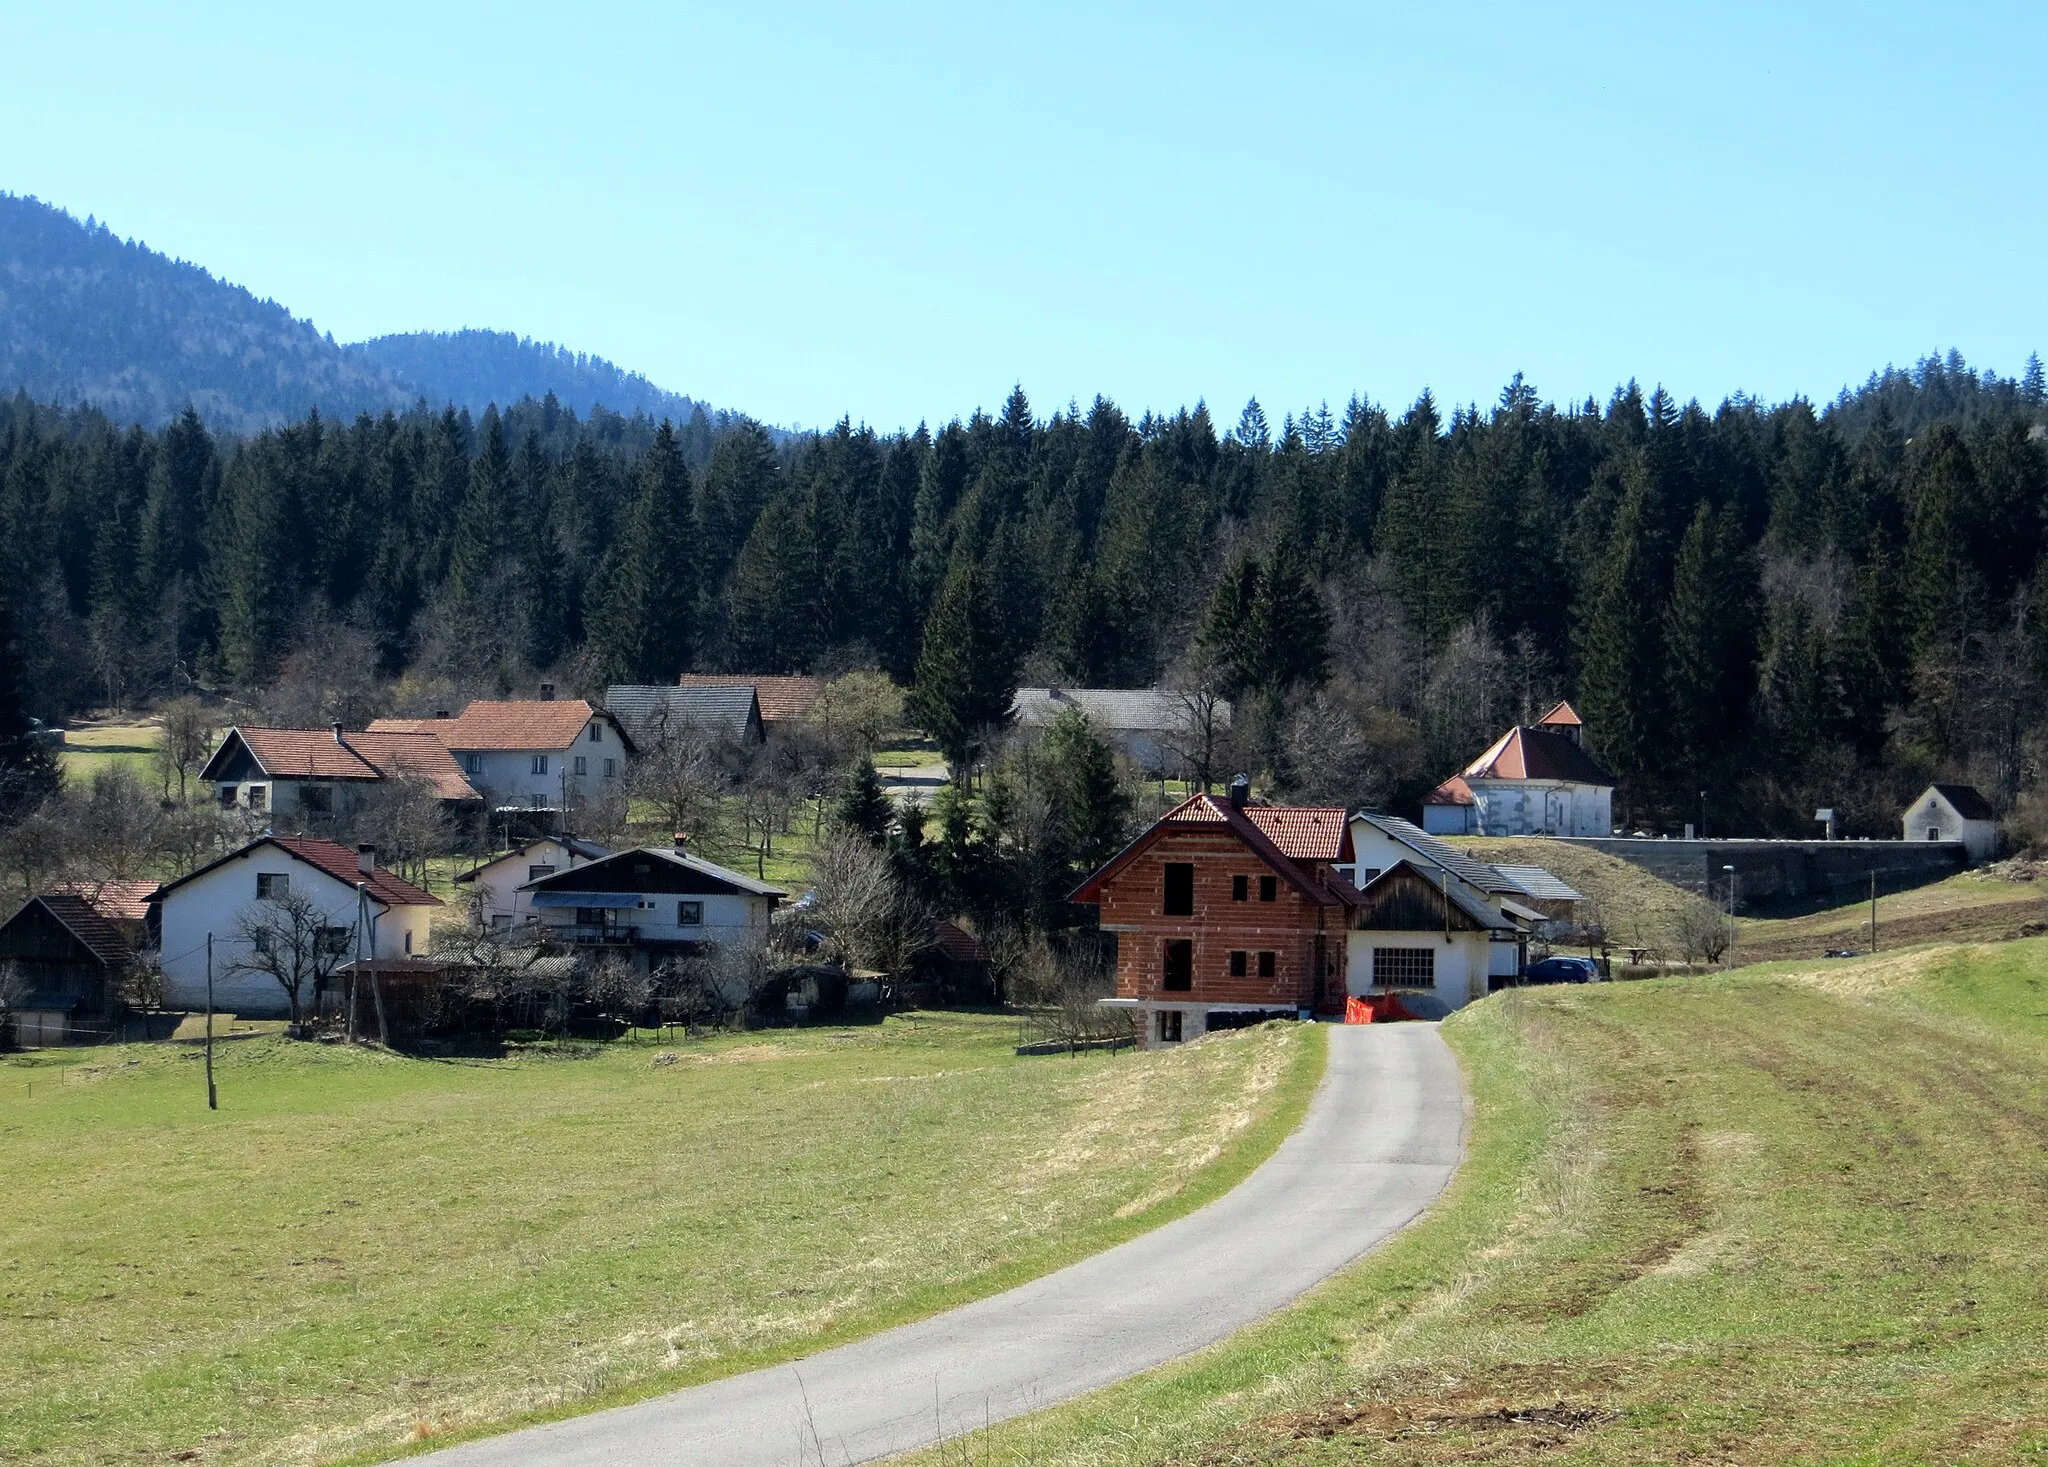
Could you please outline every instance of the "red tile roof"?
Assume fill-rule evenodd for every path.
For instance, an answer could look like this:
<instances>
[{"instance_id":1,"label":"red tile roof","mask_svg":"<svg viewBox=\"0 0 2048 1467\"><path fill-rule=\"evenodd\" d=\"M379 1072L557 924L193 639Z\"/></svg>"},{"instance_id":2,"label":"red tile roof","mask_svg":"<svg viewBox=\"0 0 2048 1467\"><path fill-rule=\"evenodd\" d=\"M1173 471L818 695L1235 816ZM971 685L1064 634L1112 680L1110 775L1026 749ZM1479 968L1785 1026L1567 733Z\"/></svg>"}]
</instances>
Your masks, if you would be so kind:
<instances>
[{"instance_id":1,"label":"red tile roof","mask_svg":"<svg viewBox=\"0 0 2048 1467\"><path fill-rule=\"evenodd\" d=\"M538 699L530 700L473 700L457 718L381 719L371 723L371 730L431 734L449 750L459 752L527 751L546 752L566 749L576 742L596 710L583 699Z\"/></svg>"},{"instance_id":2,"label":"red tile roof","mask_svg":"<svg viewBox=\"0 0 2048 1467\"><path fill-rule=\"evenodd\" d=\"M1539 728L1562 727L1579 727L1583 725L1583 721L1568 700L1560 700L1552 709L1536 720L1534 726Z\"/></svg>"},{"instance_id":3,"label":"red tile roof","mask_svg":"<svg viewBox=\"0 0 2048 1467\"><path fill-rule=\"evenodd\" d=\"M1311 864L1341 859L1350 847L1345 811L1336 807L1236 807L1224 798L1204 793L1194 795L1161 816L1157 822L1090 877L1069 898L1081 902L1098 902L1101 885L1166 831L1175 826L1223 824L1310 901L1323 906L1353 906L1357 889L1338 874ZM1329 834L1334 823L1335 839Z\"/></svg>"},{"instance_id":4,"label":"red tile roof","mask_svg":"<svg viewBox=\"0 0 2048 1467\"><path fill-rule=\"evenodd\" d=\"M431 735L381 727L374 723L369 731L336 733L329 729L291 729L239 726L229 729L229 737L237 737L271 778L373 781L405 775L428 779L442 800L479 800L445 745Z\"/></svg>"},{"instance_id":5,"label":"red tile roof","mask_svg":"<svg viewBox=\"0 0 2048 1467\"><path fill-rule=\"evenodd\" d=\"M953 921L941 920L933 925L933 948L947 960L960 963L981 963L987 961L987 952L979 939Z\"/></svg>"},{"instance_id":6,"label":"red tile roof","mask_svg":"<svg viewBox=\"0 0 2048 1467\"><path fill-rule=\"evenodd\" d=\"M271 843L350 886L366 879L359 871L357 852L332 840L301 836L269 837ZM440 899L379 866L366 880L370 895L388 905L442 905Z\"/></svg>"},{"instance_id":7,"label":"red tile roof","mask_svg":"<svg viewBox=\"0 0 2048 1467\"><path fill-rule=\"evenodd\" d=\"M82 898L109 922L145 922L148 901L160 888L160 882L150 879L137 880L71 881L57 889L61 894Z\"/></svg>"},{"instance_id":8,"label":"red tile roof","mask_svg":"<svg viewBox=\"0 0 2048 1467\"><path fill-rule=\"evenodd\" d=\"M1476 806L1476 799L1463 776L1453 776L1431 792L1424 800L1424 805L1453 806Z\"/></svg>"},{"instance_id":9,"label":"red tile roof","mask_svg":"<svg viewBox=\"0 0 2048 1467\"><path fill-rule=\"evenodd\" d=\"M50 892L35 898L105 965L116 968L132 957L132 948L126 937L83 896L62 892Z\"/></svg>"},{"instance_id":10,"label":"red tile roof","mask_svg":"<svg viewBox=\"0 0 2048 1467\"><path fill-rule=\"evenodd\" d=\"M1460 773L1465 780L1482 779L1529 780L1553 780L1610 787L1616 780L1568 736L1536 728L1517 726L1508 731Z\"/></svg>"},{"instance_id":11,"label":"red tile roof","mask_svg":"<svg viewBox=\"0 0 2048 1467\"><path fill-rule=\"evenodd\" d=\"M1330 862L1340 859L1348 828L1346 812L1342 807L1285 807L1248 805L1243 811L1283 853L1294 859Z\"/></svg>"},{"instance_id":12,"label":"red tile roof","mask_svg":"<svg viewBox=\"0 0 2048 1467\"><path fill-rule=\"evenodd\" d=\"M826 680L816 676L732 674L683 674L678 681L681 686L737 687L750 685L755 689L761 718L766 723L786 722L800 719L808 713L822 691Z\"/></svg>"}]
</instances>

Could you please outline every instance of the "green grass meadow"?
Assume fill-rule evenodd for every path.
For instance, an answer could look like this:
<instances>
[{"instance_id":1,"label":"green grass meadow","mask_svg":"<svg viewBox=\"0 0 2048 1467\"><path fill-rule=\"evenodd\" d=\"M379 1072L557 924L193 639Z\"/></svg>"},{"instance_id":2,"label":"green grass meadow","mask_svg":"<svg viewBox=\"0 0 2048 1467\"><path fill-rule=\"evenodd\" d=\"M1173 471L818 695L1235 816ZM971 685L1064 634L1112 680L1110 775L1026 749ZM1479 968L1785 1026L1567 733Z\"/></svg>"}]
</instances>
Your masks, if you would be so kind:
<instances>
[{"instance_id":1,"label":"green grass meadow","mask_svg":"<svg viewBox=\"0 0 2048 1467\"><path fill-rule=\"evenodd\" d=\"M207 1112L197 1049L178 1043L9 1056L0 1067L0 1461L46 1464L183 1461L286 1464L380 1459L512 1423L583 1410L804 1352L1007 1286L1152 1226L1231 1186L1295 1124L1322 1069L1319 1032L1277 1025L1162 1054L1017 1059L1014 1020L927 1014L849 1030L774 1031L666 1046L642 1043L525 1053L490 1061L429 1061L254 1035L219 1046L220 1112Z\"/></svg>"},{"instance_id":2,"label":"green grass meadow","mask_svg":"<svg viewBox=\"0 0 2048 1467\"><path fill-rule=\"evenodd\" d=\"M1125 1385L928 1453L920 1463L1300 1467L1337 1463L1864 1464L2048 1463L2048 944L2032 941L1692 979L1512 992L1467 1009L1445 1026L1469 1073L1476 1108L1467 1165L1421 1223L1299 1305L1203 1354Z\"/></svg>"}]
</instances>

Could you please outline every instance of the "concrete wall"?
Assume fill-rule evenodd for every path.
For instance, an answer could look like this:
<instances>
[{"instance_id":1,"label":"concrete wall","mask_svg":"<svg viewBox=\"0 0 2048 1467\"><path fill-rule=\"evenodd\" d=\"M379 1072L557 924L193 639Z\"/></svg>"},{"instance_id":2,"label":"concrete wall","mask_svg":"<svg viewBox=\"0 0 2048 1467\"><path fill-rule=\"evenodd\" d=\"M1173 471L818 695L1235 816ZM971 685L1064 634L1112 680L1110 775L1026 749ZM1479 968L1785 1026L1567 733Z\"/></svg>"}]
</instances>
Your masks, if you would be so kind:
<instances>
[{"instance_id":1,"label":"concrete wall","mask_svg":"<svg viewBox=\"0 0 2048 1467\"><path fill-rule=\"evenodd\" d=\"M1604 851L1695 893L1725 902L1729 886L1723 866L1735 866L1740 907L1745 910L1759 903L1817 898L1847 901L1867 892L1874 872L1881 893L1935 882L1967 867L1967 852L1960 842L1701 840L1617 838L1579 838L1570 843Z\"/></svg>"},{"instance_id":2,"label":"concrete wall","mask_svg":"<svg viewBox=\"0 0 2048 1467\"><path fill-rule=\"evenodd\" d=\"M1434 954L1435 998L1448 1012L1488 993L1488 972L1492 946L1486 933L1458 931L1447 936L1440 932L1413 933L1355 930L1348 933L1347 990L1355 997L1370 993L1373 984L1372 955L1375 948L1430 948Z\"/></svg>"}]
</instances>

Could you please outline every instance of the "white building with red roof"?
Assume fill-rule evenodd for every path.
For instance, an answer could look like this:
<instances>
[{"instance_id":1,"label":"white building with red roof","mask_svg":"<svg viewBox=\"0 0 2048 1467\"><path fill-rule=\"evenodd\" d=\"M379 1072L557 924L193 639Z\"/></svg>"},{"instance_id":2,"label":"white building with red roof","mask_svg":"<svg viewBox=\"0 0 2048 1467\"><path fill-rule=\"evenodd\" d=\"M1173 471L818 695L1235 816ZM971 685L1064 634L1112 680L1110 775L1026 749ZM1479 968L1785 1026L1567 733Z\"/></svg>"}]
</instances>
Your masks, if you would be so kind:
<instances>
[{"instance_id":1,"label":"white building with red roof","mask_svg":"<svg viewBox=\"0 0 2048 1467\"><path fill-rule=\"evenodd\" d=\"M337 724L325 729L299 729L238 725L230 728L200 773L201 780L214 785L217 801L225 808L241 808L283 819L321 819L346 813L372 790L393 780L408 778L424 781L446 803L475 805L481 800L444 744L429 734L381 729L350 733Z\"/></svg>"},{"instance_id":2,"label":"white building with red roof","mask_svg":"<svg viewBox=\"0 0 2048 1467\"><path fill-rule=\"evenodd\" d=\"M433 911L443 905L439 899L377 864L374 847L349 848L331 840L300 836L267 836L162 887L154 897L151 927L157 936L169 1007L199 1008L206 1003L210 936L214 1007L241 1015L285 1014L290 1004L276 980L263 973L238 970L239 960L249 955L240 933L243 917L263 901L292 894L307 896L325 918L322 934L340 959L399 961L426 954Z\"/></svg>"},{"instance_id":3,"label":"white building with red roof","mask_svg":"<svg viewBox=\"0 0 2048 1467\"><path fill-rule=\"evenodd\" d=\"M616 716L581 699L556 699L545 684L539 699L471 701L458 716L375 720L369 731L431 735L452 754L463 775L494 809L567 810L622 789L634 743Z\"/></svg>"},{"instance_id":4,"label":"white building with red roof","mask_svg":"<svg viewBox=\"0 0 2048 1467\"><path fill-rule=\"evenodd\" d=\"M1527 836L1534 835L1601 837L1611 836L1614 777L1582 748L1583 721L1567 701L1561 701L1534 724L1511 727L1458 774L1437 787L1424 800L1424 830L1433 835Z\"/></svg>"}]
</instances>

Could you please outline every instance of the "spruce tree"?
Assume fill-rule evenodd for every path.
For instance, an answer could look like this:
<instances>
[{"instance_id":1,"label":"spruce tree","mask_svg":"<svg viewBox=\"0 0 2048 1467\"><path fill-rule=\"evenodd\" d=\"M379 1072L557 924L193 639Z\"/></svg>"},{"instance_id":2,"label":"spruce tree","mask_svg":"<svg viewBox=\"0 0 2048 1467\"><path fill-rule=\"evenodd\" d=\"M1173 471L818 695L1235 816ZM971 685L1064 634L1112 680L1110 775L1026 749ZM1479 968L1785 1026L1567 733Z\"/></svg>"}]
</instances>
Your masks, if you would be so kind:
<instances>
[{"instance_id":1,"label":"spruce tree","mask_svg":"<svg viewBox=\"0 0 2048 1467\"><path fill-rule=\"evenodd\" d=\"M1646 490L1639 479L1626 494L1612 526L1607 553L1593 580L1579 637L1581 711L1595 746L1640 800L1653 793L1643 786L1656 765L1657 714L1655 692L1661 681L1661 644L1658 590L1646 547L1643 517Z\"/></svg>"},{"instance_id":2,"label":"spruce tree","mask_svg":"<svg viewBox=\"0 0 2048 1467\"><path fill-rule=\"evenodd\" d=\"M1674 572L1672 599L1665 621L1665 704L1672 745L1689 783L1697 782L1713 764L1733 751L1754 679L1756 585L1737 524L1702 501L1681 543Z\"/></svg>"},{"instance_id":3,"label":"spruce tree","mask_svg":"<svg viewBox=\"0 0 2048 1467\"><path fill-rule=\"evenodd\" d=\"M466 611L484 612L509 540L511 462L499 413L493 405L484 412L478 449L469 466L468 484L455 527L450 556L449 591L456 605Z\"/></svg>"},{"instance_id":4,"label":"spruce tree","mask_svg":"<svg viewBox=\"0 0 2048 1467\"><path fill-rule=\"evenodd\" d=\"M671 424L665 419L641 464L639 491L607 568L592 623L590 663L599 682L669 682L689 664L691 620L696 588L691 559L691 483Z\"/></svg>"},{"instance_id":5,"label":"spruce tree","mask_svg":"<svg viewBox=\"0 0 2048 1467\"><path fill-rule=\"evenodd\" d=\"M1076 875L1091 871L1109 859L1123 845L1132 802L1118 779L1112 750L1078 708L1065 708L1047 729L1040 748L1052 823L1060 857Z\"/></svg>"},{"instance_id":6,"label":"spruce tree","mask_svg":"<svg viewBox=\"0 0 2048 1467\"><path fill-rule=\"evenodd\" d=\"M893 813L889 799L883 791L873 759L865 754L849 768L846 782L834 805L832 817L835 825L858 834L877 846L883 845L889 834Z\"/></svg>"},{"instance_id":7,"label":"spruce tree","mask_svg":"<svg viewBox=\"0 0 2048 1467\"><path fill-rule=\"evenodd\" d=\"M0 594L0 830L12 825L59 788L62 776L52 746L34 734L26 707L23 671L9 597Z\"/></svg>"},{"instance_id":8,"label":"spruce tree","mask_svg":"<svg viewBox=\"0 0 2048 1467\"><path fill-rule=\"evenodd\" d=\"M949 571L925 625L915 681L906 706L911 720L934 738L957 770L964 769L987 732L1007 722L1016 687L1015 663L1002 631L999 609L993 605L985 570L963 554Z\"/></svg>"}]
</instances>

